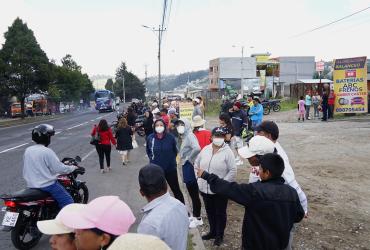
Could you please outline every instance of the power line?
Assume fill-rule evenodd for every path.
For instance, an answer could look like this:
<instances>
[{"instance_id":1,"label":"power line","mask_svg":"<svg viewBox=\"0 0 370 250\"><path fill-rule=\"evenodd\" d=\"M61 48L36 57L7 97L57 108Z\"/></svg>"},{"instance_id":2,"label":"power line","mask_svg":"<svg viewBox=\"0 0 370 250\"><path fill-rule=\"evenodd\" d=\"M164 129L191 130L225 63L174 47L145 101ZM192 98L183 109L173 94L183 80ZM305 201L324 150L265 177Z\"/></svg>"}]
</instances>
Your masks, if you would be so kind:
<instances>
[{"instance_id":1,"label":"power line","mask_svg":"<svg viewBox=\"0 0 370 250\"><path fill-rule=\"evenodd\" d=\"M312 29L298 34L291 37L292 38L296 38L311 32L324 28L333 24L341 21L348 18L365 11L369 9L370 9L370 5L369 7L363 9L359 11L355 12L351 14L336 20L329 23Z\"/></svg>"}]
</instances>

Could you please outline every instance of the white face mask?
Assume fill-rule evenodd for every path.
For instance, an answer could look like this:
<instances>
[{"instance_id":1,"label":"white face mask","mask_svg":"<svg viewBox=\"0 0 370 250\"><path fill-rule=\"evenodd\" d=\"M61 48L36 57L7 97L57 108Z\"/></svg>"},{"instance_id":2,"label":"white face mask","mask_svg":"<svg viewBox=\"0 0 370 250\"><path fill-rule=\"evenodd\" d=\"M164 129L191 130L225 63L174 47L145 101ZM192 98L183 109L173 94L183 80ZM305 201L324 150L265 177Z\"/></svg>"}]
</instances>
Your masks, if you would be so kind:
<instances>
[{"instance_id":1,"label":"white face mask","mask_svg":"<svg viewBox=\"0 0 370 250\"><path fill-rule=\"evenodd\" d=\"M185 127L183 126L179 126L178 125L177 130L179 134L184 134L185 130Z\"/></svg>"},{"instance_id":2,"label":"white face mask","mask_svg":"<svg viewBox=\"0 0 370 250\"><path fill-rule=\"evenodd\" d=\"M222 145L224 142L224 138L213 138L212 143L216 146L222 146Z\"/></svg>"},{"instance_id":3,"label":"white face mask","mask_svg":"<svg viewBox=\"0 0 370 250\"><path fill-rule=\"evenodd\" d=\"M157 126L156 128L155 126L155 131L158 133L163 133L164 131L164 127L162 126Z\"/></svg>"}]
</instances>

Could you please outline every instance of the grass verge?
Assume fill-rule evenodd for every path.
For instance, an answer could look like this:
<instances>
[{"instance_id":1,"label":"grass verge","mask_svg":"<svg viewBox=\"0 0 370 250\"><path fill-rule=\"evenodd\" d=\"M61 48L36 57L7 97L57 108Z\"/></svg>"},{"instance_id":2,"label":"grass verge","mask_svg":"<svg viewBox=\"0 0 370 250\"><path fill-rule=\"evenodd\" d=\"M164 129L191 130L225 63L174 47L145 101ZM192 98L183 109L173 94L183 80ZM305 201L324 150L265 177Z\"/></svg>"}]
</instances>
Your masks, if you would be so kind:
<instances>
[{"instance_id":1,"label":"grass verge","mask_svg":"<svg viewBox=\"0 0 370 250\"><path fill-rule=\"evenodd\" d=\"M222 101L220 100L210 100L212 101L208 101L207 104L205 114L206 112L206 116L218 116L220 112L221 108L221 105Z\"/></svg>"},{"instance_id":2,"label":"grass verge","mask_svg":"<svg viewBox=\"0 0 370 250\"><path fill-rule=\"evenodd\" d=\"M297 109L297 103L296 101L286 100L287 101L283 101L280 103L281 109L281 111L287 111L295 109Z\"/></svg>"}]
</instances>

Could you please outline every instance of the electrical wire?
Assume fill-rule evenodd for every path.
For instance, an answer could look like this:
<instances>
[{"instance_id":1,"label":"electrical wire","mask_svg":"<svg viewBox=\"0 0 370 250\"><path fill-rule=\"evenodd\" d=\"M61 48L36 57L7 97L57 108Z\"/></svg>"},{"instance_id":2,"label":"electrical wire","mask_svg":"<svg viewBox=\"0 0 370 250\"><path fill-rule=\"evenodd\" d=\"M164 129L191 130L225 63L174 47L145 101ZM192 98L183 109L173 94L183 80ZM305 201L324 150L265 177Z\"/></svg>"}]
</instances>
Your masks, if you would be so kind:
<instances>
[{"instance_id":1,"label":"electrical wire","mask_svg":"<svg viewBox=\"0 0 370 250\"><path fill-rule=\"evenodd\" d=\"M363 9L346 16L331 22L312 29L298 34L291 37L289 38L296 38L304 35L315 31L329 26L336 23L348 18L349 18L355 15L365 11L369 9L370 9L370 5L369 7Z\"/></svg>"}]
</instances>

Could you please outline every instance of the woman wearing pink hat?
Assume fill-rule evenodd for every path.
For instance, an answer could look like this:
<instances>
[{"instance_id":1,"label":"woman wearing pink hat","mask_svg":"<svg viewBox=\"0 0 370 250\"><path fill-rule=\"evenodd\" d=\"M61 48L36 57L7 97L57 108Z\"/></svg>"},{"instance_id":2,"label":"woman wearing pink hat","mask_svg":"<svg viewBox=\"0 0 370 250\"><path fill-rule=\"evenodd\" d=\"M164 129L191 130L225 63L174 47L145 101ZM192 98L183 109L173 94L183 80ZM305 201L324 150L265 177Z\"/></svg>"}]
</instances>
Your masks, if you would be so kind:
<instances>
[{"instance_id":1,"label":"woman wearing pink hat","mask_svg":"<svg viewBox=\"0 0 370 250\"><path fill-rule=\"evenodd\" d=\"M93 200L88 204L78 204L79 208L72 211L66 211L59 217L62 224L69 228L74 229L75 235L75 243L78 250L106 250L118 236L125 234L129 231L129 229L136 219L131 210L126 203L120 200L118 196L103 196Z\"/></svg>"}]
</instances>

